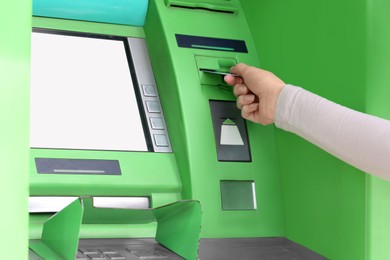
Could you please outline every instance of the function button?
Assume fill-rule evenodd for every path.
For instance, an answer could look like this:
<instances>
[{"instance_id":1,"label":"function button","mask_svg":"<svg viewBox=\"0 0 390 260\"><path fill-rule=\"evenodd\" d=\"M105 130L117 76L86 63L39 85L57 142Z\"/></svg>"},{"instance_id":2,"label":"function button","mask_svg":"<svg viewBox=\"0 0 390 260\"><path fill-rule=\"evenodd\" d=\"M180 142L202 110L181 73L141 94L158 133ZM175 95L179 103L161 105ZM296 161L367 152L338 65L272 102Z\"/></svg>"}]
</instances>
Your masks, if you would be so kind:
<instances>
[{"instance_id":1,"label":"function button","mask_svg":"<svg viewBox=\"0 0 390 260\"><path fill-rule=\"evenodd\" d=\"M81 253L77 253L76 256L75 260L88 260L88 259L87 255L85 255Z\"/></svg>"},{"instance_id":2,"label":"function button","mask_svg":"<svg viewBox=\"0 0 390 260\"><path fill-rule=\"evenodd\" d=\"M117 254L107 254L107 256L108 256L110 260L125 260L126 258L120 254L116 253Z\"/></svg>"},{"instance_id":3,"label":"function button","mask_svg":"<svg viewBox=\"0 0 390 260\"><path fill-rule=\"evenodd\" d=\"M142 89L144 96L151 97L156 97L157 95L156 89L155 86L151 85L144 85L143 83L142 88Z\"/></svg>"},{"instance_id":4,"label":"function button","mask_svg":"<svg viewBox=\"0 0 390 260\"><path fill-rule=\"evenodd\" d=\"M154 134L154 139L156 146L163 147L168 147L169 145L167 137L165 134Z\"/></svg>"},{"instance_id":5,"label":"function button","mask_svg":"<svg viewBox=\"0 0 390 260\"><path fill-rule=\"evenodd\" d=\"M87 255L97 254L101 254L99 253L101 252L96 249L79 249L80 252Z\"/></svg>"},{"instance_id":6,"label":"function button","mask_svg":"<svg viewBox=\"0 0 390 260\"><path fill-rule=\"evenodd\" d=\"M161 112L160 107L160 106L159 102L155 101L146 101L147 112L148 111L150 113L159 113Z\"/></svg>"},{"instance_id":7,"label":"function button","mask_svg":"<svg viewBox=\"0 0 390 260\"><path fill-rule=\"evenodd\" d=\"M104 249L100 248L98 250L103 253L108 254L117 254L117 251L109 248L102 248Z\"/></svg>"},{"instance_id":8,"label":"function button","mask_svg":"<svg viewBox=\"0 0 390 260\"><path fill-rule=\"evenodd\" d=\"M139 257L137 258L144 260L151 259L155 260L158 259L162 259L167 258L167 256L157 253L152 250L148 249L143 249L139 250L133 250L132 253L137 256Z\"/></svg>"},{"instance_id":9,"label":"function button","mask_svg":"<svg viewBox=\"0 0 390 260\"><path fill-rule=\"evenodd\" d=\"M155 117L151 117L150 120L151 125L152 129L158 130L162 130L165 129L164 123L162 118Z\"/></svg>"},{"instance_id":10,"label":"function button","mask_svg":"<svg viewBox=\"0 0 390 260\"><path fill-rule=\"evenodd\" d=\"M104 254L96 254L88 256L93 260L108 260L109 258Z\"/></svg>"}]
</instances>

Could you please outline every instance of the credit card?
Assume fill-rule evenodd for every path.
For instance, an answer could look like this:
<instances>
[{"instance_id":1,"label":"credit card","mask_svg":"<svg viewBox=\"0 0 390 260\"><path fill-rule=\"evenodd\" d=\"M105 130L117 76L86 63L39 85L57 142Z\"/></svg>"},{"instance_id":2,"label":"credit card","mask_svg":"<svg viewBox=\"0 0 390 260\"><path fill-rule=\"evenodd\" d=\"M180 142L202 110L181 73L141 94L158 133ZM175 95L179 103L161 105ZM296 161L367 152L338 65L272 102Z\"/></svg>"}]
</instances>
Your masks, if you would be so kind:
<instances>
[{"instance_id":1,"label":"credit card","mask_svg":"<svg viewBox=\"0 0 390 260\"><path fill-rule=\"evenodd\" d=\"M203 72L212 74L223 75L223 76L228 75L228 74L233 76L238 77L239 75L232 73L224 71L221 71L209 69L200 68L199 70Z\"/></svg>"}]
</instances>

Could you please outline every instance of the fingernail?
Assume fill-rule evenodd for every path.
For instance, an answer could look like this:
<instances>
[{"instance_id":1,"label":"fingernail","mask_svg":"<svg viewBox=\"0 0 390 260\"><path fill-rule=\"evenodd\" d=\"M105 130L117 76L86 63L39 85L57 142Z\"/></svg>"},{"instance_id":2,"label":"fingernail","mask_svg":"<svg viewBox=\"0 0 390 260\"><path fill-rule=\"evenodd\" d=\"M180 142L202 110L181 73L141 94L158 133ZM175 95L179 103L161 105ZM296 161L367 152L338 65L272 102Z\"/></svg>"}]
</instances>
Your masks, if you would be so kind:
<instances>
[{"instance_id":1,"label":"fingernail","mask_svg":"<svg viewBox=\"0 0 390 260\"><path fill-rule=\"evenodd\" d=\"M251 101L250 102L254 101L255 97L254 95L250 94L248 95L246 95L246 96L247 101Z\"/></svg>"},{"instance_id":2,"label":"fingernail","mask_svg":"<svg viewBox=\"0 0 390 260\"><path fill-rule=\"evenodd\" d=\"M240 92L245 92L246 91L246 87L244 86L240 86L239 89Z\"/></svg>"}]
</instances>

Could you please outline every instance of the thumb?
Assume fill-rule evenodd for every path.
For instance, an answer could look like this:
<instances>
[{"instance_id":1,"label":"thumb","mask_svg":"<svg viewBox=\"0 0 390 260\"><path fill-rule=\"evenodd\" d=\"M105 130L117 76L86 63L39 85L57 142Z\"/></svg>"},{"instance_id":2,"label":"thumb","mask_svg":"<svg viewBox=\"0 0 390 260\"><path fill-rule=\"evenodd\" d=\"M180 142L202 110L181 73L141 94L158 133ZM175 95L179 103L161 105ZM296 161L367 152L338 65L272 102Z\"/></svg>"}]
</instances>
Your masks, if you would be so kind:
<instances>
[{"instance_id":1,"label":"thumb","mask_svg":"<svg viewBox=\"0 0 390 260\"><path fill-rule=\"evenodd\" d=\"M224 77L225 82L230 85L233 86L237 84L242 84L243 82L242 78L240 77L234 76L229 74Z\"/></svg>"}]
</instances>

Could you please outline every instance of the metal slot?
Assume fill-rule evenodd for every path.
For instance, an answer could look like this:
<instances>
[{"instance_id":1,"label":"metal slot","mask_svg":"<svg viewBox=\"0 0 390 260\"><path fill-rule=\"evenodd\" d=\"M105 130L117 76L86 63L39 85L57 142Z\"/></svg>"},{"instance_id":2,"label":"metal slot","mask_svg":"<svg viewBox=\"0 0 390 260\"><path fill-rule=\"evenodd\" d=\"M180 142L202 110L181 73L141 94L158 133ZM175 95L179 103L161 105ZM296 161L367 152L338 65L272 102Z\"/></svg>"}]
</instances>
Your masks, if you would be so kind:
<instances>
[{"instance_id":1,"label":"metal slot","mask_svg":"<svg viewBox=\"0 0 390 260\"><path fill-rule=\"evenodd\" d=\"M146 209L150 208L150 199L147 197L93 197L93 206L97 208L107 208L128 209Z\"/></svg>"},{"instance_id":2,"label":"metal slot","mask_svg":"<svg viewBox=\"0 0 390 260\"><path fill-rule=\"evenodd\" d=\"M96 174L102 174L107 173L103 170L81 170L65 169L53 169L53 172L56 173L79 173Z\"/></svg>"},{"instance_id":3,"label":"metal slot","mask_svg":"<svg viewBox=\"0 0 390 260\"><path fill-rule=\"evenodd\" d=\"M79 197L72 196L30 196L29 199L29 213L55 213L60 211L71 203ZM128 209L150 209L150 197L93 197L93 206L97 208L105 208Z\"/></svg>"},{"instance_id":4,"label":"metal slot","mask_svg":"<svg viewBox=\"0 0 390 260\"><path fill-rule=\"evenodd\" d=\"M105 160L83 159L73 159L51 158L35 158L36 167L38 173L43 174L78 174L101 175L121 175L121 171L120 166L118 160Z\"/></svg>"},{"instance_id":5,"label":"metal slot","mask_svg":"<svg viewBox=\"0 0 390 260\"><path fill-rule=\"evenodd\" d=\"M45 196L32 196L34 197L29 197L29 212L32 213L53 213L58 212L60 211L71 203L79 197L67 197L53 196L49 197Z\"/></svg>"}]
</instances>

